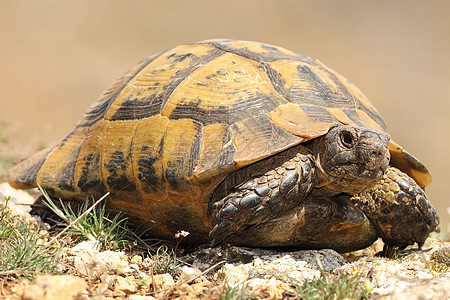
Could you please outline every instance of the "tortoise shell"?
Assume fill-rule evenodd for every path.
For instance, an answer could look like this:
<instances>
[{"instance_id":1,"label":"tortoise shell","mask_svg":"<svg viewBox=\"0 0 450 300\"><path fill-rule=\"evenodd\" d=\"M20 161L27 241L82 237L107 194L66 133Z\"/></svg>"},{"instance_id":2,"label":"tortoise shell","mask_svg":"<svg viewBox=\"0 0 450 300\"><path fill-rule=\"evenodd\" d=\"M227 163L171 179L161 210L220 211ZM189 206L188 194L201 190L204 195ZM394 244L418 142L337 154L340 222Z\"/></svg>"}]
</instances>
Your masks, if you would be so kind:
<instances>
[{"instance_id":1,"label":"tortoise shell","mask_svg":"<svg viewBox=\"0 0 450 300\"><path fill-rule=\"evenodd\" d=\"M355 85L317 60L279 47L254 42L231 40L212 40L178 46L143 60L104 92L70 134L57 145L44 150L21 162L9 173L9 181L14 187L27 188L40 185L52 196L67 199L85 199L89 194L99 197L110 190L110 203L113 208L125 210L156 226L161 236L172 236L175 228L206 234L211 228L207 202L215 187L231 172L306 141L326 134L331 127L341 124L356 125L386 132L386 125L374 106ZM392 141L390 147L392 163L410 175L422 186L429 184L430 175L424 166ZM181 228L179 224L187 224L188 228Z\"/></svg>"}]
</instances>

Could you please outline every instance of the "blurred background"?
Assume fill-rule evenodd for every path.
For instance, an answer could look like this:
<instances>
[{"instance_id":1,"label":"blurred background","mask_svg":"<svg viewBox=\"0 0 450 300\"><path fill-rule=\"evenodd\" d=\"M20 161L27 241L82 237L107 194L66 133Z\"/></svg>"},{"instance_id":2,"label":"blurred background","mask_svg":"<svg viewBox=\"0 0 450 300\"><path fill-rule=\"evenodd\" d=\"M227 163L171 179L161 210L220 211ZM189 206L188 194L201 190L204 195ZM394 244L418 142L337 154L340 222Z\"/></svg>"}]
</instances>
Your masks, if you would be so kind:
<instances>
[{"instance_id":1,"label":"blurred background","mask_svg":"<svg viewBox=\"0 0 450 300\"><path fill-rule=\"evenodd\" d=\"M448 89L450 85L450 1L442 0L419 1L411 0L396 1L322 0L276 0L179 1L119 0L97 1L84 0L72 1L47 0L37 1L14 0L0 2L0 148L5 161L9 161L31 153L64 137L73 127L97 96L130 67L143 58L178 44L214 38L229 38L259 41L280 46L316 58L354 82L377 107L385 119L392 137L406 149L422 160L429 168L433 176L433 183L427 190L427 194L438 210L442 220L441 228L445 231L448 223L450 156L450 109Z\"/></svg>"}]
</instances>

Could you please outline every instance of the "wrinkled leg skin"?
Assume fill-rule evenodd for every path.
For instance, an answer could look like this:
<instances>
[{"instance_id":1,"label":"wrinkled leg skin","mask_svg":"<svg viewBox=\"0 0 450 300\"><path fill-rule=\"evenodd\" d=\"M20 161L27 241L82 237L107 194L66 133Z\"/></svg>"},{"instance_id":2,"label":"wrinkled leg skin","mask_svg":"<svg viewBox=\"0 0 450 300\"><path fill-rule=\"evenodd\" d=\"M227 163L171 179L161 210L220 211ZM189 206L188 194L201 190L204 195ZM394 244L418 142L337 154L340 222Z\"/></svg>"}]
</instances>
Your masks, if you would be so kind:
<instances>
[{"instance_id":1,"label":"wrinkled leg skin","mask_svg":"<svg viewBox=\"0 0 450 300\"><path fill-rule=\"evenodd\" d=\"M394 167L389 167L386 171L381 180L372 188L354 196L351 199L359 209L364 212L376 229L387 247L403 249L407 246L417 242L420 248L427 238L430 232L436 231L439 224L439 218L434 208L427 199L425 193L412 178ZM385 252L390 251L385 247Z\"/></svg>"},{"instance_id":2,"label":"wrinkled leg skin","mask_svg":"<svg viewBox=\"0 0 450 300\"><path fill-rule=\"evenodd\" d=\"M313 159L310 154L306 154L298 153L295 157L287 161L277 168L266 173L262 176L252 179L237 187L236 191L214 204L213 222L214 226L210 234L212 241L212 245L216 245L221 242L227 237L249 226L254 226L283 215L297 207L311 192L315 178L315 169Z\"/></svg>"}]
</instances>

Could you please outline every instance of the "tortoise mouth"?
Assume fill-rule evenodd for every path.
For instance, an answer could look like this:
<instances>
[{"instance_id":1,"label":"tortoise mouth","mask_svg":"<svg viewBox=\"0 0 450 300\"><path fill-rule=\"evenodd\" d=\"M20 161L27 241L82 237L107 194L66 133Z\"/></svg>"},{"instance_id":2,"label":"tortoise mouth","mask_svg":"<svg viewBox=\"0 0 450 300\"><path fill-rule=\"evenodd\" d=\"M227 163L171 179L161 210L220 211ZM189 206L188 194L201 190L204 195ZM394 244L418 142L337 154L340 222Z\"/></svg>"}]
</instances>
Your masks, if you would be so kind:
<instances>
[{"instance_id":1,"label":"tortoise mouth","mask_svg":"<svg viewBox=\"0 0 450 300\"><path fill-rule=\"evenodd\" d=\"M379 166L375 168L368 168L366 164L362 163L343 163L333 166L329 171L329 175L334 179L332 184L327 188L337 191L343 192L350 195L353 195L358 193L369 187L373 186L383 175L387 166Z\"/></svg>"},{"instance_id":2,"label":"tortoise mouth","mask_svg":"<svg viewBox=\"0 0 450 300\"><path fill-rule=\"evenodd\" d=\"M339 177L351 179L352 178L373 178L377 180L382 177L387 167L383 165L372 168L368 167L367 164L362 163L358 162L359 163L345 163L337 164L330 168L329 174L337 179Z\"/></svg>"}]
</instances>

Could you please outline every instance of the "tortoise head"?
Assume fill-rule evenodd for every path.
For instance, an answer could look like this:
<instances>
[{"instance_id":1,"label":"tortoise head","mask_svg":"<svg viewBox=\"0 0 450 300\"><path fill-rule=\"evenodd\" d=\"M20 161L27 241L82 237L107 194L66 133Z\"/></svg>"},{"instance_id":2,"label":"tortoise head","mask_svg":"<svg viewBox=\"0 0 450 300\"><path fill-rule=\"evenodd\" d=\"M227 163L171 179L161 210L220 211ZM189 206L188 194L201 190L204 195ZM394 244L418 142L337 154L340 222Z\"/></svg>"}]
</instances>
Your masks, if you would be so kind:
<instances>
[{"instance_id":1,"label":"tortoise head","mask_svg":"<svg viewBox=\"0 0 450 300\"><path fill-rule=\"evenodd\" d=\"M315 140L313 146L313 150L316 155L316 163L318 171L318 184L315 186L321 188L327 193L336 194L343 192L352 195L360 192L368 187L372 186L381 178L389 164L390 156L388 145L390 138L388 134L370 129L361 127L349 126L346 125L334 127L324 136Z\"/></svg>"}]
</instances>

